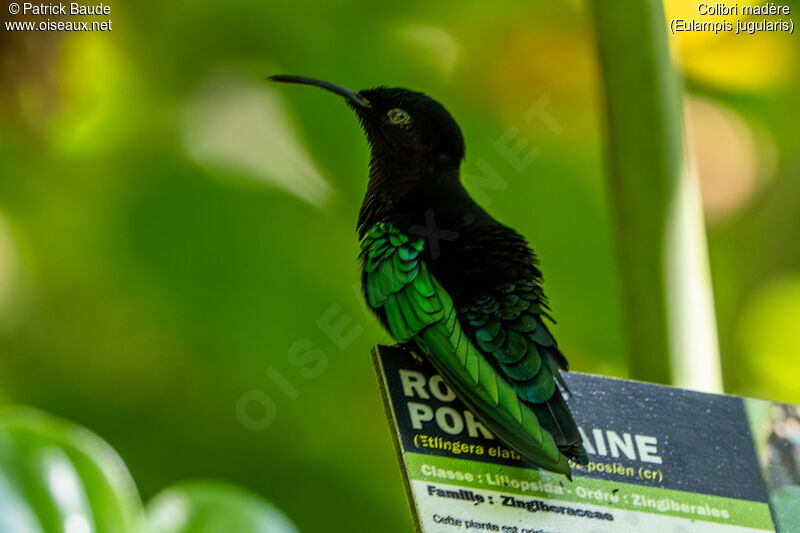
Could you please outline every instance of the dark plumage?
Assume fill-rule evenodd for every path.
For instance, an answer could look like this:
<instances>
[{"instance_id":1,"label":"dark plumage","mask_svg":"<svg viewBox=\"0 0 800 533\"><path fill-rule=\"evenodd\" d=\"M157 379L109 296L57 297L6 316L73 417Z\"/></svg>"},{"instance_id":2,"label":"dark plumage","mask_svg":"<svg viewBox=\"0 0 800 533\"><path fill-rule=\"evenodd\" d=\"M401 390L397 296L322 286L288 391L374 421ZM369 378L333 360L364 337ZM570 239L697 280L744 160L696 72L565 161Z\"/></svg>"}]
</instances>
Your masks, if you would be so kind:
<instances>
[{"instance_id":1,"label":"dark plumage","mask_svg":"<svg viewBox=\"0 0 800 533\"><path fill-rule=\"evenodd\" d=\"M461 399L501 439L531 461L547 469L571 475L563 455L580 463L588 462L579 434L557 383L566 390L559 372L567 369L567 362L543 320L550 318L537 259L522 236L496 221L471 198L460 182L459 169L464 156L464 140L457 124L443 106L420 92L382 87L357 92L304 78L279 76L272 79L320 86L344 96L358 116L371 148L369 182L358 220L358 232L362 242L363 284L368 304L399 343L414 343L431 361Z\"/></svg>"}]
</instances>

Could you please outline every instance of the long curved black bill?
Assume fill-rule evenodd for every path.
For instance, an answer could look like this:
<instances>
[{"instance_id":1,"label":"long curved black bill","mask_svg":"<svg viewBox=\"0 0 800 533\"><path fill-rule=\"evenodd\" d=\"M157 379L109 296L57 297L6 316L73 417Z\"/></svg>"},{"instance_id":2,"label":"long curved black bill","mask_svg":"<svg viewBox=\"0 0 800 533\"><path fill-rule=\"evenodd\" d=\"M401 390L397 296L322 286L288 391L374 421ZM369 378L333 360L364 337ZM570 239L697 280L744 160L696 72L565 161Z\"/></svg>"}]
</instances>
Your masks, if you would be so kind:
<instances>
[{"instance_id":1,"label":"long curved black bill","mask_svg":"<svg viewBox=\"0 0 800 533\"><path fill-rule=\"evenodd\" d=\"M362 107L369 108L370 104L368 100L358 92L351 89L328 82L305 77L288 75L274 75L266 78L271 81L300 84L321 88L344 97L351 102Z\"/></svg>"}]
</instances>

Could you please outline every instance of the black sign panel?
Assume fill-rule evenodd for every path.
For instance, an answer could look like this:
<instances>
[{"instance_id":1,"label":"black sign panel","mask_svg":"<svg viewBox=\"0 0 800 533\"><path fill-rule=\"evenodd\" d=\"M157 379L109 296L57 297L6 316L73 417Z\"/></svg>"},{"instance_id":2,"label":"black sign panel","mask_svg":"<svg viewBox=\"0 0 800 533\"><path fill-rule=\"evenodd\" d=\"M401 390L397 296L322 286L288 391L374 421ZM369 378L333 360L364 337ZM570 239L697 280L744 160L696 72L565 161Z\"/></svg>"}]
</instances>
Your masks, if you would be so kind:
<instances>
[{"instance_id":1,"label":"black sign panel","mask_svg":"<svg viewBox=\"0 0 800 533\"><path fill-rule=\"evenodd\" d=\"M742 398L707 394L637 382L606 378L570 372L564 375L571 392L568 403L584 436L584 442L590 461L588 467L574 468L574 475L760 502L768 502ZM379 352L404 451L469 459L515 466L527 466L520 456L491 436L480 422L454 395L429 363L416 360L404 349L380 347Z\"/></svg>"}]
</instances>

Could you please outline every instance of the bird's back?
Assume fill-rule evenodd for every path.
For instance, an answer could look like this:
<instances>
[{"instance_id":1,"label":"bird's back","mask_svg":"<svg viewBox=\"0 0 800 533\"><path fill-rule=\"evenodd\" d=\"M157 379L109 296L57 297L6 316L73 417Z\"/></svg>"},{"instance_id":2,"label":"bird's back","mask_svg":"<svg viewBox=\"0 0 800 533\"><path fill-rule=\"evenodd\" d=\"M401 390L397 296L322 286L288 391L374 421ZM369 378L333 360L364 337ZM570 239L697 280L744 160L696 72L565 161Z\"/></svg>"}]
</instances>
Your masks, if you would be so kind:
<instances>
[{"instance_id":1,"label":"bird's back","mask_svg":"<svg viewBox=\"0 0 800 533\"><path fill-rule=\"evenodd\" d=\"M466 195L449 191L448 202L435 202L438 207L406 212L387 219L391 224L407 235L423 239L425 243L420 255L428 266L432 275L452 299L457 317L465 335L502 378L506 380L535 414L541 426L548 430L561 451L568 457L582 463L586 462L586 457L576 425L556 384L561 381L560 370L567 370L567 362L545 324L545 318L549 318L547 303L541 285L542 277L535 256L522 236L495 220ZM377 310L382 322L391 332L390 317Z\"/></svg>"}]
</instances>

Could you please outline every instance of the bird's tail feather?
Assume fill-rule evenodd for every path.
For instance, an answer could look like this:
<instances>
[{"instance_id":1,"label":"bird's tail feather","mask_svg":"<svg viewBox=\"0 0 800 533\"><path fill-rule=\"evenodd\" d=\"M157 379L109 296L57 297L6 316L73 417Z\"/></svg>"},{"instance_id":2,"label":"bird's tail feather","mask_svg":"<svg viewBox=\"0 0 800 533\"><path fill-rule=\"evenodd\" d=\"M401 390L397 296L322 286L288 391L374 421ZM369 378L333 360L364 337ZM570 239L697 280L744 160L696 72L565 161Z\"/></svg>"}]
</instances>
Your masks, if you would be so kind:
<instances>
[{"instance_id":1,"label":"bird's tail feather","mask_svg":"<svg viewBox=\"0 0 800 533\"><path fill-rule=\"evenodd\" d=\"M552 397L548 400L539 404L528 404L535 413L540 423L552 436L560 451L567 457L582 465L588 464L588 458L582 443L582 439L572 416L560 391L556 389Z\"/></svg>"}]
</instances>

